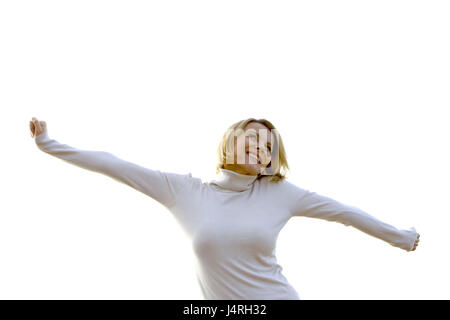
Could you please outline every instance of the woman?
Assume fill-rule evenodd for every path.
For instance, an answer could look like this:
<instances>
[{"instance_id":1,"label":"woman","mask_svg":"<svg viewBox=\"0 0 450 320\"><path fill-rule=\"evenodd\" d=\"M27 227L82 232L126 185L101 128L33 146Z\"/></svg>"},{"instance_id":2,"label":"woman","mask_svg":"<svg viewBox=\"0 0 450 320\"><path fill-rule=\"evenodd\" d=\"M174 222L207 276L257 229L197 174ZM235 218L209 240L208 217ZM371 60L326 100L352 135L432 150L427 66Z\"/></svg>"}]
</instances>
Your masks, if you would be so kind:
<instances>
[{"instance_id":1,"label":"woman","mask_svg":"<svg viewBox=\"0 0 450 320\"><path fill-rule=\"evenodd\" d=\"M414 229L400 230L373 217L359 209L299 187L285 180L285 170L289 169L281 136L271 122L265 119L250 118L234 123L224 135L218 149L218 161L215 178L206 183L190 174L178 174L145 168L121 159L107 152L82 150L63 144L49 138L46 123L33 117L29 127L38 147L45 152L80 167L106 175L149 196L163 205L173 214L191 240L195 255L197 279L205 299L299 299L299 295L282 274L282 267L276 262L275 245L279 232L292 216L304 216L324 219L352 226L368 234L407 251L416 250L420 236Z\"/></svg>"}]
</instances>

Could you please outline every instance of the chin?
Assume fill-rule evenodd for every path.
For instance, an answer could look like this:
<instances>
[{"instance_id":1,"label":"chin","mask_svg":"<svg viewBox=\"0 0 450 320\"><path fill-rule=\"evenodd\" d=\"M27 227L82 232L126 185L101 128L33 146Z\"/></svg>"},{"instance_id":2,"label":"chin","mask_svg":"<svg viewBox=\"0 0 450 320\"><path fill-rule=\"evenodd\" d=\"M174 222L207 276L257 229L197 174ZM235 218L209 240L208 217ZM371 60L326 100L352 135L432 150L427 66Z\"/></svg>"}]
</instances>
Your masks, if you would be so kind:
<instances>
[{"instance_id":1,"label":"chin","mask_svg":"<svg viewBox=\"0 0 450 320\"><path fill-rule=\"evenodd\" d=\"M248 174L251 175L257 175L261 173L262 173L264 168L258 165L247 165L245 168Z\"/></svg>"}]
</instances>

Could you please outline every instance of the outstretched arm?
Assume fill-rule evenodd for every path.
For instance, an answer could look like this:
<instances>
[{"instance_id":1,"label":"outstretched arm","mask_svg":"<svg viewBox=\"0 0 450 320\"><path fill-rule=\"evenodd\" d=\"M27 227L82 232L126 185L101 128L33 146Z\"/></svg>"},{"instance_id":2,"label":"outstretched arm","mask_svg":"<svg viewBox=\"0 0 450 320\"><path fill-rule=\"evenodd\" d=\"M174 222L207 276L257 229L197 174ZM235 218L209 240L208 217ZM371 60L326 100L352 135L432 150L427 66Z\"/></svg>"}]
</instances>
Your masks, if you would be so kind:
<instances>
[{"instance_id":1,"label":"outstretched arm","mask_svg":"<svg viewBox=\"0 0 450 320\"><path fill-rule=\"evenodd\" d=\"M42 130L39 134L35 135L35 142L39 149L51 155L82 168L108 176L137 190L149 196L162 204L169 209L176 204L177 196L190 182L192 178L191 174L179 174L149 169L119 158L112 154L104 151L81 150L59 142L53 139L49 138L47 130Z\"/></svg>"},{"instance_id":2,"label":"outstretched arm","mask_svg":"<svg viewBox=\"0 0 450 320\"><path fill-rule=\"evenodd\" d=\"M401 248L407 251L415 250L419 240L419 235L413 227L408 230L399 230L393 226L379 220L360 209L356 207L345 204L323 195L318 194L292 185L297 192L291 207L291 212L292 216L303 216L324 219L329 221L333 221L341 223L347 226L352 226L370 235L387 242L393 246Z\"/></svg>"}]
</instances>

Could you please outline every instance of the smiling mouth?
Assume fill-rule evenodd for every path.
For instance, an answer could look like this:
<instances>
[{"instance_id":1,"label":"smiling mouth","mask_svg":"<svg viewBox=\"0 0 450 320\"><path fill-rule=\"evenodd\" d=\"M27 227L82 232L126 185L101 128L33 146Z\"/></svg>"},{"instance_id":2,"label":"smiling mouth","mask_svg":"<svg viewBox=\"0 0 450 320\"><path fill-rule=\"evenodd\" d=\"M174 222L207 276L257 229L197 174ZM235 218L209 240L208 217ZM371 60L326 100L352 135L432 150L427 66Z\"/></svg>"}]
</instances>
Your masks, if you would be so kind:
<instances>
[{"instance_id":1,"label":"smiling mouth","mask_svg":"<svg viewBox=\"0 0 450 320\"><path fill-rule=\"evenodd\" d=\"M248 153L246 154L250 155L248 156L254 158L257 162L257 164L261 164L261 161L259 160L260 159L255 156L255 155Z\"/></svg>"}]
</instances>

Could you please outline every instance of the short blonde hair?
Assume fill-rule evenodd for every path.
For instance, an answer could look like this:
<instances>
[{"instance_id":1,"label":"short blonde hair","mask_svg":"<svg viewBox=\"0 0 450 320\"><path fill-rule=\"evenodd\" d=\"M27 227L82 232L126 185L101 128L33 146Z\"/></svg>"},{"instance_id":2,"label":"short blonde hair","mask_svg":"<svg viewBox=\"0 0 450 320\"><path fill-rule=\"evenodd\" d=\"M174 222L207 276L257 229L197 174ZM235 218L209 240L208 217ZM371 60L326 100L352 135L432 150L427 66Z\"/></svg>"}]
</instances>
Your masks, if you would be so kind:
<instances>
[{"instance_id":1,"label":"short blonde hair","mask_svg":"<svg viewBox=\"0 0 450 320\"><path fill-rule=\"evenodd\" d=\"M274 133L274 138L277 139L278 151L278 161L276 161L277 167L272 169L274 173L271 177L270 181L280 181L286 178L286 174L289 167L286 154L281 136L276 128L269 120L263 119L248 118L237 122L230 126L224 134L217 150L218 162L216 166L216 173L219 173L221 168L224 168L224 164L226 163L227 156L234 148L235 131L240 129L244 132L247 125L252 122L256 122L265 125L269 129L271 133ZM265 176L268 175L258 175L258 179ZM272 161L268 164L272 166Z\"/></svg>"}]
</instances>

